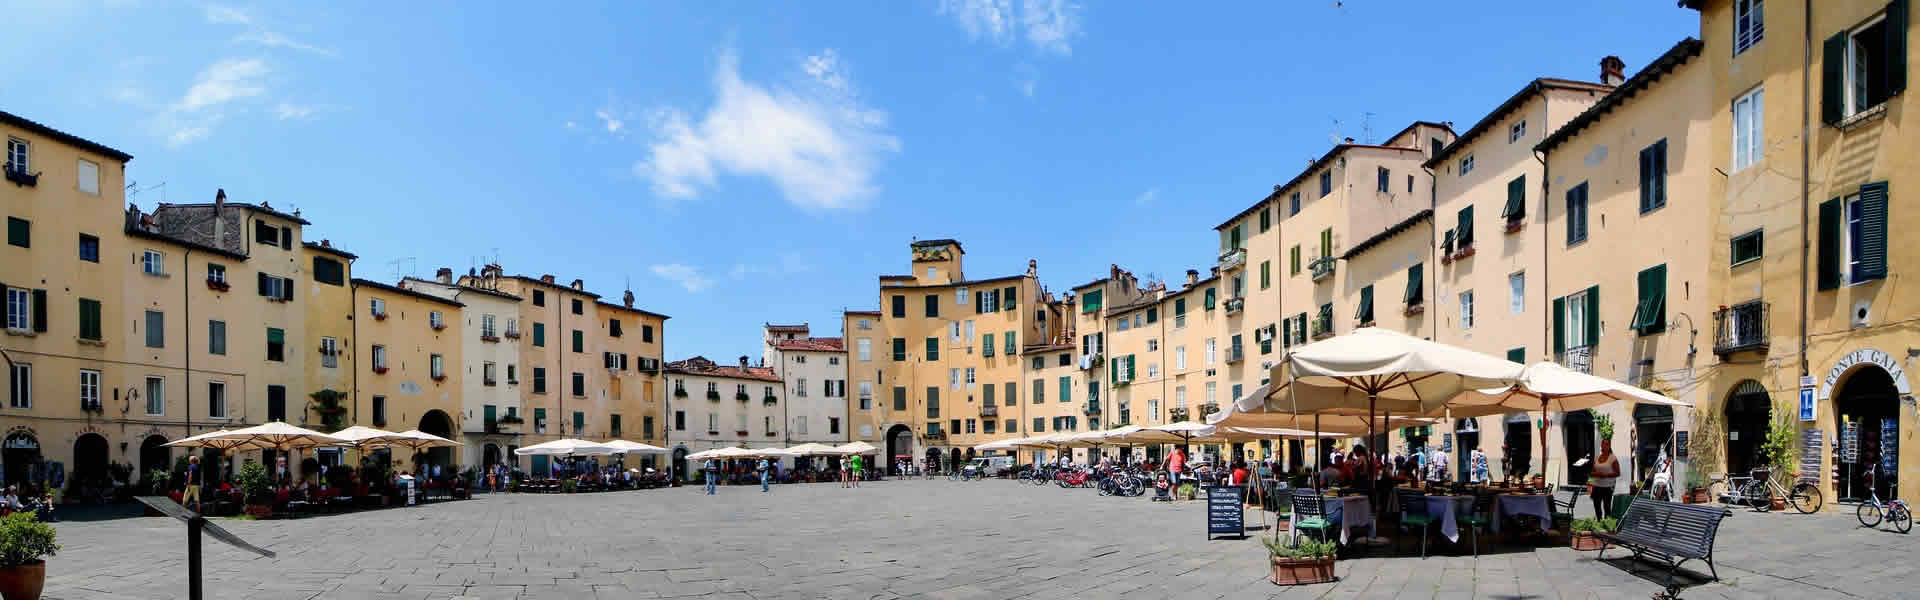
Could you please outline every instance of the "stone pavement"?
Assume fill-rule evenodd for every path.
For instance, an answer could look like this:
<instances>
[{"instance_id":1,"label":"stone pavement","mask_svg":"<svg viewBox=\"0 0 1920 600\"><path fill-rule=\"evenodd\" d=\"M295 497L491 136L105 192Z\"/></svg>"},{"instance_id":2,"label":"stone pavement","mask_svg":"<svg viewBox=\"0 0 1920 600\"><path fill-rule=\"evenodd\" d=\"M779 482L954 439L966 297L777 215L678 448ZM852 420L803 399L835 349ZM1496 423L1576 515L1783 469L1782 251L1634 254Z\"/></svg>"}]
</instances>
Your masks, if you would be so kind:
<instances>
[{"instance_id":1,"label":"stone pavement","mask_svg":"<svg viewBox=\"0 0 1920 600\"><path fill-rule=\"evenodd\" d=\"M285 521L219 521L236 534L279 553L268 560L206 541L208 598L282 599L611 598L698 597L712 599L823 598L1049 599L1128 598L1648 598L1662 575L1647 565L1639 577L1626 572L1629 563L1555 547L1502 546L1475 559L1439 540L1436 557L1392 556L1388 547L1338 560L1336 583L1295 588L1269 584L1264 551L1255 539L1204 539L1202 502L1171 504L1097 496L1093 490L1027 486L1005 481L965 482L911 480L868 483L855 491L828 484L722 488L716 497L703 496L697 487L580 495L498 495L460 502ZM1760 514L1740 510L1724 524L1718 548L1720 582L1688 587L1683 598L1920 598L1915 536L1858 528L1849 509L1820 515ZM136 518L57 524L63 551L48 563L47 599L184 598L184 526L170 519Z\"/></svg>"}]
</instances>

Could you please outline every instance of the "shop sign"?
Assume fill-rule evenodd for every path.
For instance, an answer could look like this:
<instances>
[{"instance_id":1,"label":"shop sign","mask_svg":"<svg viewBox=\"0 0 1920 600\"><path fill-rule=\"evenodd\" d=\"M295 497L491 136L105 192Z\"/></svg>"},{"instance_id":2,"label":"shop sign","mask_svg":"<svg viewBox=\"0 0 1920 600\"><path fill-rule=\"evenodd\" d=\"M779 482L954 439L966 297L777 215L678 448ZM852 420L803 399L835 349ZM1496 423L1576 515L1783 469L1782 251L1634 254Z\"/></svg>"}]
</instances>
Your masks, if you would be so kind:
<instances>
[{"instance_id":1,"label":"shop sign","mask_svg":"<svg viewBox=\"0 0 1920 600\"><path fill-rule=\"evenodd\" d=\"M1897 392L1903 395L1911 394L1911 387L1900 360L1885 352L1875 349L1867 348L1852 352L1841 359L1834 365L1821 383L1819 398L1830 400L1833 388L1841 376L1854 366L1869 362L1884 370L1894 382Z\"/></svg>"},{"instance_id":2,"label":"shop sign","mask_svg":"<svg viewBox=\"0 0 1920 600\"><path fill-rule=\"evenodd\" d=\"M1689 446L1688 442L1689 436L1689 431L1682 430L1675 432L1675 450L1677 458L1685 458L1689 456Z\"/></svg>"},{"instance_id":3,"label":"shop sign","mask_svg":"<svg viewBox=\"0 0 1920 600\"><path fill-rule=\"evenodd\" d=\"M1800 389L1799 400L1799 420L1805 422L1810 422L1816 420L1816 412L1815 389L1811 387L1804 387Z\"/></svg>"}]
</instances>

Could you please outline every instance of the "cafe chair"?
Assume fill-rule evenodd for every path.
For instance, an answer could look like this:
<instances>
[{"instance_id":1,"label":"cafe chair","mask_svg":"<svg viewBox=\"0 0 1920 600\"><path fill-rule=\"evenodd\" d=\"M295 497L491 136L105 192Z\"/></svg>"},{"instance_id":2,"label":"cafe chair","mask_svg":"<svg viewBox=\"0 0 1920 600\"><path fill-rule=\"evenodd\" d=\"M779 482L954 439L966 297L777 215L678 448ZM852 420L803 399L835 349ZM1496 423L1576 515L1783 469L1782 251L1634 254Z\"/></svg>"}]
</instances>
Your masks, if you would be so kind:
<instances>
[{"instance_id":1,"label":"cafe chair","mask_svg":"<svg viewBox=\"0 0 1920 600\"><path fill-rule=\"evenodd\" d=\"M1326 518L1325 497L1313 489L1302 488L1292 492L1291 527L1297 532L1317 532L1321 541L1338 538L1330 537L1335 527L1331 521Z\"/></svg>"},{"instance_id":2,"label":"cafe chair","mask_svg":"<svg viewBox=\"0 0 1920 600\"><path fill-rule=\"evenodd\" d=\"M1403 532L1410 527L1419 528L1421 536L1421 557L1425 559L1427 551L1427 539L1430 535L1433 525L1438 521L1427 512L1426 494L1410 489L1397 489L1397 496L1399 501L1400 519L1400 527Z\"/></svg>"},{"instance_id":3,"label":"cafe chair","mask_svg":"<svg viewBox=\"0 0 1920 600\"><path fill-rule=\"evenodd\" d=\"M1464 515L1457 518L1457 524L1468 526L1472 539L1473 556L1477 558L1477 542L1481 530L1492 528L1491 510L1494 496L1483 492L1475 495L1470 514Z\"/></svg>"}]
</instances>

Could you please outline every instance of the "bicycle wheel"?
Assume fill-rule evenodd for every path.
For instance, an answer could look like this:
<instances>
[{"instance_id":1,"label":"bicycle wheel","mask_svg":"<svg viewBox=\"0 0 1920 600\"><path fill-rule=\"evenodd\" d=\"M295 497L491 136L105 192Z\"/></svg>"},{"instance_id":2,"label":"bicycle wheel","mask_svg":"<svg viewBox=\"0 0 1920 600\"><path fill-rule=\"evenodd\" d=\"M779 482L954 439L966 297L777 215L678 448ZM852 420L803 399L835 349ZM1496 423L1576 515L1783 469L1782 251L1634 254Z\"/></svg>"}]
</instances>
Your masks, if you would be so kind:
<instances>
[{"instance_id":1,"label":"bicycle wheel","mask_svg":"<svg viewBox=\"0 0 1920 600\"><path fill-rule=\"evenodd\" d=\"M1857 509L1856 514L1857 518L1862 525L1866 527L1875 527L1879 525L1883 518L1881 507L1877 504L1873 503L1861 503Z\"/></svg>"},{"instance_id":2,"label":"bicycle wheel","mask_svg":"<svg viewBox=\"0 0 1920 600\"><path fill-rule=\"evenodd\" d=\"M1758 511L1765 512L1771 510L1771 494L1764 480L1754 480L1743 485L1740 494L1744 502Z\"/></svg>"},{"instance_id":3,"label":"bicycle wheel","mask_svg":"<svg viewBox=\"0 0 1920 600\"><path fill-rule=\"evenodd\" d=\"M1710 502L1722 504L1728 504L1723 499L1729 491L1729 485L1723 480L1719 480L1709 482L1706 489L1708 498Z\"/></svg>"},{"instance_id":4,"label":"bicycle wheel","mask_svg":"<svg viewBox=\"0 0 1920 600\"><path fill-rule=\"evenodd\" d=\"M1889 518L1896 529L1903 534L1910 533L1912 526L1912 519L1910 510L1904 507L1895 505Z\"/></svg>"},{"instance_id":5,"label":"bicycle wheel","mask_svg":"<svg viewBox=\"0 0 1920 600\"><path fill-rule=\"evenodd\" d=\"M1788 497L1788 502L1799 512L1803 514L1814 513L1821 509L1823 502L1823 497L1816 485L1803 482L1794 485Z\"/></svg>"}]
</instances>

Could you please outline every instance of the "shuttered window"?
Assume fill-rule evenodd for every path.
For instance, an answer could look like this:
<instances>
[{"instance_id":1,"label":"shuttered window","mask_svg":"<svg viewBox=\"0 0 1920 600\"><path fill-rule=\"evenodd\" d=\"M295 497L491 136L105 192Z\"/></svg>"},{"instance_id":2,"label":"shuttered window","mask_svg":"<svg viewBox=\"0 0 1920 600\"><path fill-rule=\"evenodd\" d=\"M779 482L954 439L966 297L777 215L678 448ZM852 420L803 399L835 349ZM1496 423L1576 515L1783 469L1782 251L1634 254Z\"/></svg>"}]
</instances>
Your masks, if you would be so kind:
<instances>
[{"instance_id":1,"label":"shuttered window","mask_svg":"<svg viewBox=\"0 0 1920 600\"><path fill-rule=\"evenodd\" d=\"M1736 237L1731 240L1731 265L1736 266L1760 259L1764 253L1764 231L1756 230Z\"/></svg>"},{"instance_id":2,"label":"shuttered window","mask_svg":"<svg viewBox=\"0 0 1920 600\"><path fill-rule=\"evenodd\" d=\"M1203 298L1203 307L1207 310L1212 310L1216 308L1217 301L1215 288L1209 288L1205 290Z\"/></svg>"},{"instance_id":3,"label":"shuttered window","mask_svg":"<svg viewBox=\"0 0 1920 600\"><path fill-rule=\"evenodd\" d=\"M1525 206L1526 178L1524 174L1510 181L1507 190L1507 201L1500 216L1509 221L1519 221L1525 217Z\"/></svg>"},{"instance_id":4,"label":"shuttered window","mask_svg":"<svg viewBox=\"0 0 1920 600\"><path fill-rule=\"evenodd\" d=\"M1661 332L1665 330L1666 266L1663 264L1640 271L1637 278L1638 292L1634 317L1630 327L1642 335Z\"/></svg>"},{"instance_id":5,"label":"shuttered window","mask_svg":"<svg viewBox=\"0 0 1920 600\"><path fill-rule=\"evenodd\" d=\"M1407 276L1407 286L1403 298L1408 306L1422 305L1424 299L1423 272L1424 263L1417 263L1409 268Z\"/></svg>"},{"instance_id":6,"label":"shuttered window","mask_svg":"<svg viewBox=\"0 0 1920 600\"><path fill-rule=\"evenodd\" d=\"M925 343L926 353L925 360L930 361L935 361L939 360L939 349L937 337L930 337L925 339Z\"/></svg>"},{"instance_id":7,"label":"shuttered window","mask_svg":"<svg viewBox=\"0 0 1920 600\"><path fill-rule=\"evenodd\" d=\"M1456 240L1458 247L1463 250L1472 246L1473 242L1473 224L1474 208L1471 204L1459 210L1458 215L1458 224L1456 230Z\"/></svg>"},{"instance_id":8,"label":"shuttered window","mask_svg":"<svg viewBox=\"0 0 1920 600\"><path fill-rule=\"evenodd\" d=\"M1639 151L1639 185L1640 213L1646 213L1664 206L1666 202L1667 174L1667 140L1663 139Z\"/></svg>"},{"instance_id":9,"label":"shuttered window","mask_svg":"<svg viewBox=\"0 0 1920 600\"><path fill-rule=\"evenodd\" d=\"M78 301L79 321L79 335L81 339L97 341L102 340L101 305L100 301L81 297Z\"/></svg>"},{"instance_id":10,"label":"shuttered window","mask_svg":"<svg viewBox=\"0 0 1920 600\"><path fill-rule=\"evenodd\" d=\"M984 357L991 357L995 355L996 347L995 342L995 334L991 333L984 333L982 336L982 349Z\"/></svg>"},{"instance_id":11,"label":"shuttered window","mask_svg":"<svg viewBox=\"0 0 1920 600\"><path fill-rule=\"evenodd\" d=\"M1369 285L1362 288L1360 296L1359 304L1355 319L1358 323L1365 324L1374 322L1373 299L1373 286Z\"/></svg>"},{"instance_id":12,"label":"shuttered window","mask_svg":"<svg viewBox=\"0 0 1920 600\"><path fill-rule=\"evenodd\" d=\"M1514 348L1507 351L1506 355L1506 359L1513 362L1525 364L1525 352L1524 348Z\"/></svg>"},{"instance_id":13,"label":"shuttered window","mask_svg":"<svg viewBox=\"0 0 1920 600\"><path fill-rule=\"evenodd\" d=\"M1823 202L1819 208L1819 237L1817 251L1817 287L1821 290L1835 289L1843 283L1858 283L1886 278L1886 231L1889 188L1885 181L1862 185L1857 193Z\"/></svg>"},{"instance_id":14,"label":"shuttered window","mask_svg":"<svg viewBox=\"0 0 1920 600\"><path fill-rule=\"evenodd\" d=\"M1588 212L1588 185L1585 181L1566 191L1566 236L1568 245L1572 245L1586 240L1588 232L1587 220Z\"/></svg>"},{"instance_id":15,"label":"shuttered window","mask_svg":"<svg viewBox=\"0 0 1920 600\"><path fill-rule=\"evenodd\" d=\"M906 361L906 342L904 338L894 338L891 340L892 352L892 360L897 361Z\"/></svg>"}]
</instances>

